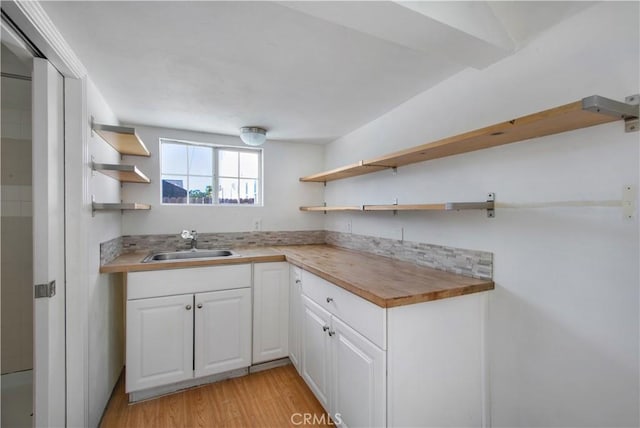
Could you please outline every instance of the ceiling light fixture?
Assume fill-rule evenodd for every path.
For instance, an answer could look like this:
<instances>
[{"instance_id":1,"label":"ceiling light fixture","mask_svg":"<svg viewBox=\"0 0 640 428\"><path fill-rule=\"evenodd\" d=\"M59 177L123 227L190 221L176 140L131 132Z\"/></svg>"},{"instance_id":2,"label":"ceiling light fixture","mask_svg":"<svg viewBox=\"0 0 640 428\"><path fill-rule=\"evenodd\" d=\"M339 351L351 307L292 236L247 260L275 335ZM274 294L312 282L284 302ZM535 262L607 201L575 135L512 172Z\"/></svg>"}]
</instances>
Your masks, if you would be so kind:
<instances>
[{"instance_id":1,"label":"ceiling light fixture","mask_svg":"<svg viewBox=\"0 0 640 428\"><path fill-rule=\"evenodd\" d=\"M240 130L240 137L243 142L248 145L253 146L259 146L263 144L266 140L266 130L262 128L258 127L242 127Z\"/></svg>"}]
</instances>

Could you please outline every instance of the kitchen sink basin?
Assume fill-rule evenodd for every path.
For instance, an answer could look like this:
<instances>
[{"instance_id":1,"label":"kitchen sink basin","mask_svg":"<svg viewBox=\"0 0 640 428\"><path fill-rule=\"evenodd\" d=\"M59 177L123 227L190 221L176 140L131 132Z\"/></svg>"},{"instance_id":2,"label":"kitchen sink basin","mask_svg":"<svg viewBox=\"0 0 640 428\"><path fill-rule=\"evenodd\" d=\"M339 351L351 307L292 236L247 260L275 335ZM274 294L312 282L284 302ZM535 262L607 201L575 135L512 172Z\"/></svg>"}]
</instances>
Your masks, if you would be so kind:
<instances>
[{"instance_id":1,"label":"kitchen sink basin","mask_svg":"<svg viewBox=\"0 0 640 428\"><path fill-rule=\"evenodd\" d=\"M186 251L162 252L157 252L149 254L142 262L145 263L157 261L185 260L196 259L212 259L217 258L236 257L240 255L230 250L184 250Z\"/></svg>"}]
</instances>

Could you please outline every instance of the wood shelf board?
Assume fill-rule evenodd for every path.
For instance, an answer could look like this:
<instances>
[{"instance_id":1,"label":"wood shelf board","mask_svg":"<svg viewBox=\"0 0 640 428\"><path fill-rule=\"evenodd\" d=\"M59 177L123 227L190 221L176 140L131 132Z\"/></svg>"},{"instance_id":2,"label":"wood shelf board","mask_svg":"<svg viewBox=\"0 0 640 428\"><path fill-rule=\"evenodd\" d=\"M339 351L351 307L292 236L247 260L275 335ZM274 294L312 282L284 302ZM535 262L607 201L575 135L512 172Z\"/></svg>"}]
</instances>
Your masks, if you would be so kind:
<instances>
[{"instance_id":1,"label":"wood shelf board","mask_svg":"<svg viewBox=\"0 0 640 428\"><path fill-rule=\"evenodd\" d=\"M112 210L150 210L152 205L147 204L137 203L93 203L93 211Z\"/></svg>"},{"instance_id":2,"label":"wood shelf board","mask_svg":"<svg viewBox=\"0 0 640 428\"><path fill-rule=\"evenodd\" d=\"M321 173L315 174L299 178L301 182L324 182L336 180L353 177L379 171L387 168L384 167L369 165L364 165L362 161L356 163Z\"/></svg>"},{"instance_id":3,"label":"wood shelf board","mask_svg":"<svg viewBox=\"0 0 640 428\"><path fill-rule=\"evenodd\" d=\"M325 182L367 174L389 168L395 168L415 163L484 149L593 126L620 120L622 117L616 117L604 112L596 112L585 109L583 105L583 100L578 101L486 127L421 145L320 173L301 178L301 181Z\"/></svg>"},{"instance_id":4,"label":"wood shelf board","mask_svg":"<svg viewBox=\"0 0 640 428\"><path fill-rule=\"evenodd\" d=\"M93 130L110 145L121 154L126 155L144 156L149 157L150 153L142 141L135 132L135 128L115 126L99 124L95 124Z\"/></svg>"},{"instance_id":5,"label":"wood shelf board","mask_svg":"<svg viewBox=\"0 0 640 428\"><path fill-rule=\"evenodd\" d=\"M141 183L150 183L150 179L144 174L134 165L124 165L102 164L94 164L94 170L122 182Z\"/></svg>"},{"instance_id":6,"label":"wood shelf board","mask_svg":"<svg viewBox=\"0 0 640 428\"><path fill-rule=\"evenodd\" d=\"M442 203L436 204L418 204L378 205L364 205L364 211L442 211L446 210L446 204Z\"/></svg>"},{"instance_id":7,"label":"wood shelf board","mask_svg":"<svg viewBox=\"0 0 640 428\"><path fill-rule=\"evenodd\" d=\"M301 206L299 211L314 212L322 212L343 211L362 211L362 206Z\"/></svg>"},{"instance_id":8,"label":"wood shelf board","mask_svg":"<svg viewBox=\"0 0 640 428\"><path fill-rule=\"evenodd\" d=\"M364 161L364 165L383 166L390 168L403 166L438 158L450 156L555 134L615 121L620 119L607 115L596 113L582 109L582 100L558 107L497 124L415 147L380 157Z\"/></svg>"},{"instance_id":9,"label":"wood shelf board","mask_svg":"<svg viewBox=\"0 0 640 428\"><path fill-rule=\"evenodd\" d=\"M313 212L355 211L445 211L475 209L493 209L493 202L464 202L462 203L443 203L421 204L400 204L351 206L304 206L300 207L300 211Z\"/></svg>"}]
</instances>

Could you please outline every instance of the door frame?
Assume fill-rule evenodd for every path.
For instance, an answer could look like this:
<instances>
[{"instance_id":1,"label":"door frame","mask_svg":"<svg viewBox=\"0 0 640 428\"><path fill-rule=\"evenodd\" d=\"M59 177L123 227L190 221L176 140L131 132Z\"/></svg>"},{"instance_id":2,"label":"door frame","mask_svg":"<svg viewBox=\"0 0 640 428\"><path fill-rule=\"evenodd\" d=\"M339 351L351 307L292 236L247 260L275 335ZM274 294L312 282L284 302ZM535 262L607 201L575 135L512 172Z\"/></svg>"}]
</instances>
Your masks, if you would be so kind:
<instances>
[{"instance_id":1,"label":"door frame","mask_svg":"<svg viewBox=\"0 0 640 428\"><path fill-rule=\"evenodd\" d=\"M89 125L87 121L87 72L83 65L59 32L38 1L2 0L2 10L62 75L64 79L64 113L65 117L64 134L64 145L75 149L65 151L64 157L65 169L65 204L64 208L65 222L66 322L66 360L67 376L66 418L68 426L88 426L89 411L88 344L88 291L86 285L90 277L87 270L88 226L91 217L90 178L88 141Z\"/></svg>"},{"instance_id":2,"label":"door frame","mask_svg":"<svg viewBox=\"0 0 640 428\"><path fill-rule=\"evenodd\" d=\"M47 285L51 280L55 288L46 292L44 296L36 295L33 302L33 392L33 422L35 426L58 426L66 423L66 351L65 298L64 221L64 133L63 78L47 59L37 57L33 59L32 90L33 122L33 240L33 279L36 284Z\"/></svg>"}]
</instances>

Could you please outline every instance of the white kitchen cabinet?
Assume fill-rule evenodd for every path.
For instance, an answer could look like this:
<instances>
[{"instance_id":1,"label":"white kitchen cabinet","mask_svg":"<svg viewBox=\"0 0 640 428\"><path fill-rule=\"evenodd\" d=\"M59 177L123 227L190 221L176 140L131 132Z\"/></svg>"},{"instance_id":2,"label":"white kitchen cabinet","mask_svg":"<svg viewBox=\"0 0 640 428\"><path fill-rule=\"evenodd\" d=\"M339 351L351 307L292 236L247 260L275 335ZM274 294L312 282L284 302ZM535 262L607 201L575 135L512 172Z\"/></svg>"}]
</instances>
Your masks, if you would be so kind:
<instances>
[{"instance_id":1,"label":"white kitchen cabinet","mask_svg":"<svg viewBox=\"0 0 640 428\"><path fill-rule=\"evenodd\" d=\"M381 349L309 298L303 295L303 331L302 376L326 410L330 412L336 423L341 422L344 427L383 427L386 422L386 353Z\"/></svg>"},{"instance_id":2,"label":"white kitchen cabinet","mask_svg":"<svg viewBox=\"0 0 640 428\"><path fill-rule=\"evenodd\" d=\"M126 391L140 390L157 386L189 379L193 376L193 295L183 295L133 300L127 302L126 314L127 318L127 329L126 340L127 360Z\"/></svg>"},{"instance_id":3,"label":"white kitchen cabinet","mask_svg":"<svg viewBox=\"0 0 640 428\"><path fill-rule=\"evenodd\" d=\"M387 364L388 427L417 426L458 427L490 427L489 416L486 353L487 293L474 293L466 295L403 306L388 308L388 338Z\"/></svg>"},{"instance_id":4,"label":"white kitchen cabinet","mask_svg":"<svg viewBox=\"0 0 640 428\"><path fill-rule=\"evenodd\" d=\"M301 373L302 331L302 289L301 285L302 279L302 273L301 268L290 264L289 277L289 353L289 357L292 363L299 373Z\"/></svg>"},{"instance_id":5,"label":"white kitchen cabinet","mask_svg":"<svg viewBox=\"0 0 640 428\"><path fill-rule=\"evenodd\" d=\"M302 290L304 294L327 311L347 324L382 349L386 349L386 310L344 289L333 284L326 280L303 270Z\"/></svg>"},{"instance_id":6,"label":"white kitchen cabinet","mask_svg":"<svg viewBox=\"0 0 640 428\"><path fill-rule=\"evenodd\" d=\"M330 379L330 366L331 362L330 337L328 334L330 328L331 318L331 314L305 296L302 296L302 377L325 409L329 409Z\"/></svg>"},{"instance_id":7,"label":"white kitchen cabinet","mask_svg":"<svg viewBox=\"0 0 640 428\"><path fill-rule=\"evenodd\" d=\"M226 376L233 370L246 368L251 365L251 303L251 264L127 273L126 361L126 391L132 401L199 384L212 375Z\"/></svg>"},{"instance_id":8,"label":"white kitchen cabinet","mask_svg":"<svg viewBox=\"0 0 640 428\"><path fill-rule=\"evenodd\" d=\"M338 417L343 421L342 427L382 427L386 425L385 415L386 399L386 352L381 349L335 317L331 319L331 351L332 355L331 368L331 401L330 408L336 422Z\"/></svg>"},{"instance_id":9,"label":"white kitchen cabinet","mask_svg":"<svg viewBox=\"0 0 640 428\"><path fill-rule=\"evenodd\" d=\"M488 426L486 355L485 337L487 293L478 293L389 308L379 307L303 269L301 282L302 294L302 345L300 357L302 377L336 424L347 427L402 426L436 426L441 427Z\"/></svg>"},{"instance_id":10,"label":"white kitchen cabinet","mask_svg":"<svg viewBox=\"0 0 640 428\"><path fill-rule=\"evenodd\" d=\"M288 347L289 337L289 269L287 262L274 262L272 263L256 263L253 268L254 288L253 311L253 363L255 364L287 357L289 353Z\"/></svg>"},{"instance_id":11,"label":"white kitchen cabinet","mask_svg":"<svg viewBox=\"0 0 640 428\"><path fill-rule=\"evenodd\" d=\"M200 377L251 366L251 290L247 288L195 294L194 363L194 377Z\"/></svg>"}]
</instances>

